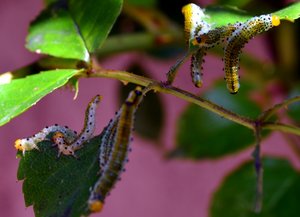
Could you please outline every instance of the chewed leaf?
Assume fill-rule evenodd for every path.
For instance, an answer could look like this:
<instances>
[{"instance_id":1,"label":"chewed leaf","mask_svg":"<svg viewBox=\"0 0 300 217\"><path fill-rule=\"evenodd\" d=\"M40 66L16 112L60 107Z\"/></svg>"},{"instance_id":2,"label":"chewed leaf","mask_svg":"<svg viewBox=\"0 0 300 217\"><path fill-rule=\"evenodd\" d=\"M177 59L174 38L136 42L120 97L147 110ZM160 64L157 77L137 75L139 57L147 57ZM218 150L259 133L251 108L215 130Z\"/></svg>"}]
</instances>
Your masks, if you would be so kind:
<instances>
[{"instance_id":1,"label":"chewed leaf","mask_svg":"<svg viewBox=\"0 0 300 217\"><path fill-rule=\"evenodd\" d=\"M27 152L25 156L21 159L18 172L18 180L24 180L23 186L23 190L26 206L34 205L33 206L36 217L65 216L79 217L88 212L87 201L89 197L89 188L94 185L98 177L99 166L98 163L98 150L100 142L100 135L90 141L84 148L76 152L80 160L76 159L71 156L64 156L57 159L57 152L56 148L51 147L51 143L45 141L38 144L40 151L34 150Z\"/></svg>"}]
</instances>

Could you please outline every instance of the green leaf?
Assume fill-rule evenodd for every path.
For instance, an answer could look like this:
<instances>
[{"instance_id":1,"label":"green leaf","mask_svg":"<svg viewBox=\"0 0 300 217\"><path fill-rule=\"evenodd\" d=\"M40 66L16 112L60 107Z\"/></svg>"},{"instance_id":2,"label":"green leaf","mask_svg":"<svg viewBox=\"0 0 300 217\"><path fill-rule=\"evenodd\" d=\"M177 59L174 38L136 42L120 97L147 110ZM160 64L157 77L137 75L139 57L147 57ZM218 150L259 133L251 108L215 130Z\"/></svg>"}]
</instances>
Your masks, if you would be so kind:
<instances>
[{"instance_id":1,"label":"green leaf","mask_svg":"<svg viewBox=\"0 0 300 217\"><path fill-rule=\"evenodd\" d=\"M210 209L210 217L231 217L235 216L252 217L279 217L298 216L300 212L300 207L297 199L300 194L300 174L294 170L286 160L274 159L268 159L263 160L264 170L264 192L262 213L258 214L253 212L255 193L255 186L256 180L253 163L249 163L245 164L230 174L223 182L214 195Z\"/></svg>"},{"instance_id":2,"label":"green leaf","mask_svg":"<svg viewBox=\"0 0 300 217\"><path fill-rule=\"evenodd\" d=\"M300 2L294 3L280 10L273 13L274 14L280 17L280 19L292 21L292 22L300 17Z\"/></svg>"},{"instance_id":3,"label":"green leaf","mask_svg":"<svg viewBox=\"0 0 300 217\"><path fill-rule=\"evenodd\" d=\"M235 5L235 6L240 8L246 5L252 1L250 0L238 0L240 1L232 0L219 0L215 2L215 4L226 5Z\"/></svg>"},{"instance_id":4,"label":"green leaf","mask_svg":"<svg viewBox=\"0 0 300 217\"><path fill-rule=\"evenodd\" d=\"M94 185L98 178L99 167L98 160L98 152L100 141L100 135L94 138L81 149L76 152L79 158L78 160L71 156L62 156L57 159L57 148L52 148L50 142L44 141L38 144L40 151L34 150L26 152L26 155L20 161L18 172L18 180L24 180L23 185L23 190L26 206L34 205L33 206L36 217L68 216L77 217L87 214L87 202L89 197L90 187Z\"/></svg>"},{"instance_id":5,"label":"green leaf","mask_svg":"<svg viewBox=\"0 0 300 217\"><path fill-rule=\"evenodd\" d=\"M205 20L209 23L213 25L213 27L226 26L224 25L232 24L238 22L244 22L251 18L252 16L248 13L245 11L233 6L209 6L205 8L205 12L208 16Z\"/></svg>"},{"instance_id":6,"label":"green leaf","mask_svg":"<svg viewBox=\"0 0 300 217\"><path fill-rule=\"evenodd\" d=\"M103 0L69 0L69 8L72 15L85 42L86 46L91 53L101 46L107 37L116 19L119 15L121 11L123 0L111 0L107 1Z\"/></svg>"},{"instance_id":7,"label":"green leaf","mask_svg":"<svg viewBox=\"0 0 300 217\"><path fill-rule=\"evenodd\" d=\"M131 5L146 7L155 7L157 4L157 0L126 0L125 2Z\"/></svg>"},{"instance_id":8,"label":"green leaf","mask_svg":"<svg viewBox=\"0 0 300 217\"><path fill-rule=\"evenodd\" d=\"M177 142L175 151L172 154L176 156L181 156L200 159L203 158L215 158L241 150L250 145L254 142L254 136L251 130L221 117L195 105L190 105L181 116L177 125ZM234 95L229 94L224 82L222 82L218 85L213 87L213 89L204 94L203 97L224 107L238 114L248 117L256 117L261 111L259 107L249 98L249 88L244 83L238 94Z\"/></svg>"},{"instance_id":9,"label":"green leaf","mask_svg":"<svg viewBox=\"0 0 300 217\"><path fill-rule=\"evenodd\" d=\"M58 7L54 5L53 6L45 10L37 17L35 21L31 23L29 30L29 34L26 40L26 47L30 50L35 52L40 53L46 54L58 57L76 59L82 60L88 62L90 57L87 49L85 45L84 41L79 33L77 28L70 14L66 9Z\"/></svg>"},{"instance_id":10,"label":"green leaf","mask_svg":"<svg viewBox=\"0 0 300 217\"><path fill-rule=\"evenodd\" d=\"M0 126L10 121L10 120L23 112L39 101L42 98L56 89L66 84L69 79L80 71L78 70L52 70L43 72L20 79L13 80L8 83L0 85Z\"/></svg>"},{"instance_id":11,"label":"green leaf","mask_svg":"<svg viewBox=\"0 0 300 217\"><path fill-rule=\"evenodd\" d=\"M230 23L232 24L238 22L244 22L251 18L253 16L245 11L241 10L234 6L209 6L205 8L205 12L208 16L209 17L205 20L210 23L215 27L227 25ZM280 19L292 21L299 18L300 16L300 4L299 2L290 5L283 9L272 13L273 14L279 16Z\"/></svg>"}]
</instances>

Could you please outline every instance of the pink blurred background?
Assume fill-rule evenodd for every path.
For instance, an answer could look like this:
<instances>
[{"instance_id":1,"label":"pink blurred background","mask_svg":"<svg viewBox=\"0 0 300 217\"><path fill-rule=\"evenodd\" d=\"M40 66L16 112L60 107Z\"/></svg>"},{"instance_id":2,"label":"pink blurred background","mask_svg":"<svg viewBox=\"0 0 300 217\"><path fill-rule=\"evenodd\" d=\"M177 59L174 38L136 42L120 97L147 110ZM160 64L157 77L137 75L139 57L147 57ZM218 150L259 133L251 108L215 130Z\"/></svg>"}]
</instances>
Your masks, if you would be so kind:
<instances>
[{"instance_id":1,"label":"pink blurred background","mask_svg":"<svg viewBox=\"0 0 300 217\"><path fill-rule=\"evenodd\" d=\"M217 160L204 160L200 161L184 160L166 160L163 156L162 152L149 142L136 136L132 145L133 150L129 156L130 161L126 167L127 172L123 174L122 179L117 185L106 202L104 210L101 214L94 215L121 217L131 216L156 217L163 217L167 216L178 217L186 216L193 217L208 217L208 209L212 195L225 175L237 167L240 162L250 159L251 148L237 155L233 155ZM97 117L97 133L98 135L117 109L117 89L119 82L111 79L81 79L80 84L80 89L77 101L73 99L74 93L67 89L60 89L45 97L34 106L20 116L14 119L6 125L0 128L0 137L1 141L0 150L0 208L1 216L18 217L29 217L34 216L32 207L25 208L22 190L22 182L18 182L16 176L19 159L15 158L16 152L13 146L16 139L31 135L46 126L56 123L69 126L79 132L82 127L85 108L90 98L97 94L101 94L103 98ZM41 0L0 0L0 50L0 73L21 67L35 60L39 57L27 51L24 47L28 24L39 13L43 6ZM176 59L165 61L150 58L143 54L132 53L127 55L119 55L102 62L104 67L115 69L125 69L129 62L137 58L142 61L157 80L165 80L165 74L171 65L175 63ZM160 140L165 149L171 149L175 142L175 126L179 114L185 109L186 102L168 95L160 94L167 114L162 138ZM279 133L275 133L264 142L262 149L264 153L287 157L292 160L296 167L300 167L296 157L288 147ZM222 64L221 59L209 56L205 64L205 69L217 73L213 74L206 73L204 90L217 78L223 77L222 72ZM180 73L175 85L194 92L198 91L191 84L188 71L190 67L186 63L181 71L187 73ZM263 38L259 37L247 46L251 51L265 58L269 56L264 47Z\"/></svg>"}]
</instances>

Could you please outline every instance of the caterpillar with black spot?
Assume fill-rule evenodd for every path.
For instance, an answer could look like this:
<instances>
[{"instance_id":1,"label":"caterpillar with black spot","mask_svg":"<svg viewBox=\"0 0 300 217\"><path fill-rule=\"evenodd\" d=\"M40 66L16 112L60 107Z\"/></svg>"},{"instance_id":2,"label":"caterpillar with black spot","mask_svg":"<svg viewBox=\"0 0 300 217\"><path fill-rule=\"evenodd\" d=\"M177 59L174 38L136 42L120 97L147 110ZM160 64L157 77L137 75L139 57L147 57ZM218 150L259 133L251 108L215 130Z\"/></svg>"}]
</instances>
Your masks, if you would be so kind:
<instances>
[{"instance_id":1,"label":"caterpillar with black spot","mask_svg":"<svg viewBox=\"0 0 300 217\"><path fill-rule=\"evenodd\" d=\"M184 16L184 26L185 38L186 42L190 47L190 44L196 36L204 34L208 32L211 28L210 24L209 24L203 20L206 16L203 9L202 9L197 5L192 3L187 5L182 8L182 12ZM167 74L168 84L172 84L173 80L174 80L177 73L178 69L189 55L190 55L190 52L188 52L173 66L172 66ZM191 72L192 77L195 85L200 87L202 83L201 78L201 71L200 73L201 66L200 66L199 70L199 74L196 69L194 72ZM198 53L196 58L200 58L200 54ZM195 66L200 65L197 63L193 63ZM191 71L192 70L196 67L191 67ZM196 59L192 58L192 61ZM201 53L202 54L204 54L204 52ZM201 62L200 60L199 63Z\"/></svg>"},{"instance_id":2,"label":"caterpillar with black spot","mask_svg":"<svg viewBox=\"0 0 300 217\"><path fill-rule=\"evenodd\" d=\"M263 32L267 31L271 28L280 24L280 20L278 16L270 14L266 14L268 15L263 15L252 18L238 26L236 30L232 33L228 40L224 50L224 54L225 68L224 66L225 74L225 79L227 84L227 88L231 94L236 94L238 91L240 86L239 81L238 68L239 70L239 56L244 45L251 39L255 36Z\"/></svg>"},{"instance_id":3,"label":"caterpillar with black spot","mask_svg":"<svg viewBox=\"0 0 300 217\"><path fill-rule=\"evenodd\" d=\"M37 143L42 141L44 140L48 140L50 139L46 138L50 133L59 132L61 132L64 136L66 140L67 141L71 142L72 141L77 137L76 131L74 131L70 129L66 126L60 126L56 124L54 125L48 127L48 126L43 129L38 133L32 136L33 137L29 137L22 139L17 139L15 142L15 148L18 150L22 151L24 157L26 151L29 151L35 149L39 150Z\"/></svg>"},{"instance_id":4,"label":"caterpillar with black spot","mask_svg":"<svg viewBox=\"0 0 300 217\"><path fill-rule=\"evenodd\" d=\"M210 30L206 33L198 35L193 39L192 40L192 44L195 45L199 46L199 49L192 55L191 60L191 74L192 80L195 86L197 87L201 87L202 85L202 65L204 62L204 56L206 55L206 51L211 48L223 41L241 24L237 23L235 24L230 24L226 26L219 27Z\"/></svg>"},{"instance_id":5,"label":"caterpillar with black spot","mask_svg":"<svg viewBox=\"0 0 300 217\"><path fill-rule=\"evenodd\" d=\"M99 179L94 186L91 192L88 202L88 208L90 212L97 212L101 211L103 207L104 201L109 192L118 180L126 162L129 149L129 145L131 140L131 133L133 128L135 112L142 99L143 95L140 88L138 87L133 91L131 91L128 97L125 102L121 107L115 117L106 128L106 130L101 141L100 149L108 149L108 154L104 158L101 153L105 156L100 150L99 160L101 170Z\"/></svg>"},{"instance_id":6,"label":"caterpillar with black spot","mask_svg":"<svg viewBox=\"0 0 300 217\"><path fill-rule=\"evenodd\" d=\"M211 29L211 25L205 21L204 22L204 18L208 16L204 14L204 10L196 4L191 3L186 5L182 8L182 13L184 16L184 23L185 39L187 43L188 43L196 37L200 35L202 35L210 31Z\"/></svg>"},{"instance_id":7,"label":"caterpillar with black spot","mask_svg":"<svg viewBox=\"0 0 300 217\"><path fill-rule=\"evenodd\" d=\"M101 176L105 166L107 163L113 146L114 140L116 134L116 130L120 115L120 112L117 112L115 116L109 123L107 127L105 127L103 136L102 136L100 145L99 164L99 172Z\"/></svg>"},{"instance_id":8,"label":"caterpillar with black spot","mask_svg":"<svg viewBox=\"0 0 300 217\"><path fill-rule=\"evenodd\" d=\"M184 16L185 22L184 26L185 28L185 38L187 43L199 47L196 52L193 53L191 59L191 66L190 68L192 81L196 87L201 87L203 82L202 79L202 65L204 62L204 57L208 49L213 47L218 44L231 34L236 28L238 24L230 24L225 26L214 28L212 30L212 26L203 19L208 16L204 14L204 10L200 8L200 7L192 3L187 5L182 8L182 12Z\"/></svg>"},{"instance_id":9,"label":"caterpillar with black spot","mask_svg":"<svg viewBox=\"0 0 300 217\"><path fill-rule=\"evenodd\" d=\"M74 131L65 126L65 127L57 125L58 124L48 127L46 127L38 133L31 137L15 140L15 148L23 152L23 155L25 155L25 152L34 149L38 149L37 143L41 141L46 140L47 134L54 133L51 139L54 144L52 145L57 145L58 149L58 157L62 154L67 155L72 155L76 158L75 151L81 148L85 142L91 138L95 130L95 114L97 106L101 100L101 96L97 95L90 101L88 105L86 110L85 115L84 127L79 135Z\"/></svg>"},{"instance_id":10,"label":"caterpillar with black spot","mask_svg":"<svg viewBox=\"0 0 300 217\"><path fill-rule=\"evenodd\" d=\"M82 148L84 143L86 142L92 137L95 130L95 119L96 109L98 105L101 100L101 96L99 95L95 95L89 103L86 109L85 114L84 126L79 135L74 139L71 142L65 141L64 135L60 134L59 132L54 134L52 139L57 146L58 148L58 157L61 154L74 156L76 159L75 151L80 149Z\"/></svg>"},{"instance_id":11,"label":"caterpillar with black spot","mask_svg":"<svg viewBox=\"0 0 300 217\"><path fill-rule=\"evenodd\" d=\"M195 45L194 39L200 36L209 32L211 28L210 24L204 21L205 16L203 9L202 9L197 5L192 3L187 5L182 8L182 12L184 16L184 21L185 39L189 46L192 41L193 46L194 45ZM201 72L203 60L206 53L206 48L202 46L196 52L192 54L191 61L191 74L192 80L195 86L197 87L201 87L202 85L202 72Z\"/></svg>"},{"instance_id":12,"label":"caterpillar with black spot","mask_svg":"<svg viewBox=\"0 0 300 217\"><path fill-rule=\"evenodd\" d=\"M95 119L96 109L98 105L101 100L101 96L99 95L94 96L92 99L89 103L86 109L85 115L84 126L78 137L69 145L73 148L74 152L75 151L81 148L82 148L83 144L84 143L90 139L92 137L95 130Z\"/></svg>"}]
</instances>

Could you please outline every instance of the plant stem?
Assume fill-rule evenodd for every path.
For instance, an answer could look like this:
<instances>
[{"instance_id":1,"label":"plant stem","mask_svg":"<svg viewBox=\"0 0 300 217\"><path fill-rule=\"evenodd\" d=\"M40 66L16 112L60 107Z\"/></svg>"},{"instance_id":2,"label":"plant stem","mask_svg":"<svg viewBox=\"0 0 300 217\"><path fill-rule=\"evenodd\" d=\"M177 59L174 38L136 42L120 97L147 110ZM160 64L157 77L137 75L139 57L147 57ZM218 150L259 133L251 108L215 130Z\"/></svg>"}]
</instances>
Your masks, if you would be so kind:
<instances>
[{"instance_id":1,"label":"plant stem","mask_svg":"<svg viewBox=\"0 0 300 217\"><path fill-rule=\"evenodd\" d=\"M257 213L260 213L262 208L263 192L263 169L261 157L261 151L260 147L261 141L261 126L258 121L257 123L256 121L255 133L256 143L255 148L252 154L253 158L254 158L254 162L256 174L256 194L254 211Z\"/></svg>"},{"instance_id":2,"label":"plant stem","mask_svg":"<svg viewBox=\"0 0 300 217\"><path fill-rule=\"evenodd\" d=\"M300 136L300 128L294 126L288 125L281 123L276 123L268 122L264 122L266 123L262 123L262 128L264 129L275 130L287 133L289 133Z\"/></svg>"},{"instance_id":3,"label":"plant stem","mask_svg":"<svg viewBox=\"0 0 300 217\"><path fill-rule=\"evenodd\" d=\"M286 100L281 103L275 105L271 108L267 110L263 113L262 114L259 119L263 121L266 121L271 117L280 109L284 107L286 107L290 104L300 101L300 96L296 96Z\"/></svg>"},{"instance_id":4,"label":"plant stem","mask_svg":"<svg viewBox=\"0 0 300 217\"><path fill-rule=\"evenodd\" d=\"M129 82L146 87L148 87L154 91L170 94L191 103L195 104L212 112L220 116L246 127L254 130L255 128L254 120L241 116L214 103L188 92L170 85L167 85L148 78L124 71L110 70L99 68L92 70L92 73L88 74L83 73L78 76L83 77L99 77L112 78L117 79L123 82Z\"/></svg>"}]
</instances>

